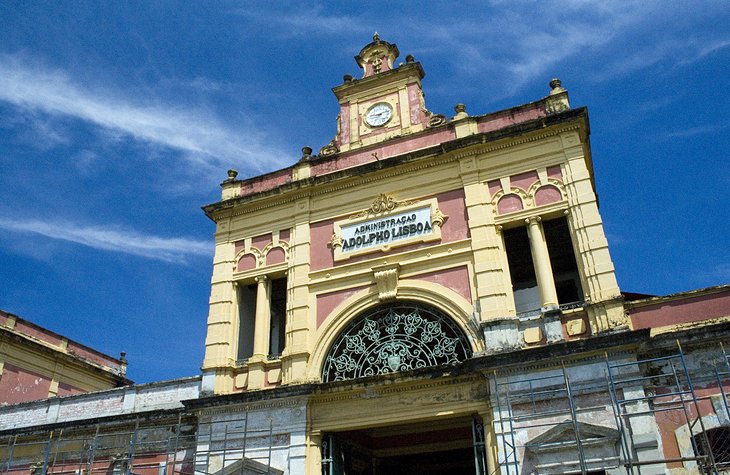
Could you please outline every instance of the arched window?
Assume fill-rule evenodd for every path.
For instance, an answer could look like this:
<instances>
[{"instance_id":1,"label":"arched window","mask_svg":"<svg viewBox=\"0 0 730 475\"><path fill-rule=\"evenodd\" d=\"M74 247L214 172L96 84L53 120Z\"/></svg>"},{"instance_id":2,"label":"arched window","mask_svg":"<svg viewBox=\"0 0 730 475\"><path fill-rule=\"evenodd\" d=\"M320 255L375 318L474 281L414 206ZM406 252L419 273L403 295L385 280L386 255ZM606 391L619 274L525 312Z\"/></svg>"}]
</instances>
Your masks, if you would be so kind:
<instances>
[{"instance_id":1,"label":"arched window","mask_svg":"<svg viewBox=\"0 0 730 475\"><path fill-rule=\"evenodd\" d=\"M471 349L466 337L454 321L435 308L412 302L397 302L372 308L353 320L337 338L329 350L322 373L322 380L326 382L351 379L433 366L455 364L471 356Z\"/></svg>"}]
</instances>

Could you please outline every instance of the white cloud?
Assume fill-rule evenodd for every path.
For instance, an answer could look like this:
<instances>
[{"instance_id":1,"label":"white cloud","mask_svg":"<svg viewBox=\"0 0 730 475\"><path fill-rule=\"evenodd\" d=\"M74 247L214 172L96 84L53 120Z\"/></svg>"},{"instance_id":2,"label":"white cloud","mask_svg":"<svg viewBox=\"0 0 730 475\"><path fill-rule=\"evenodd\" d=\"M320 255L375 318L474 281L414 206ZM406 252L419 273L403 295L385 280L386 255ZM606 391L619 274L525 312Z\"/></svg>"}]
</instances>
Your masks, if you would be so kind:
<instances>
[{"instance_id":1,"label":"white cloud","mask_svg":"<svg viewBox=\"0 0 730 475\"><path fill-rule=\"evenodd\" d=\"M706 134L716 133L730 127L730 124L726 123L719 123L715 124L704 125L689 127L681 130L673 131L664 134L664 138L682 138Z\"/></svg>"},{"instance_id":2,"label":"white cloud","mask_svg":"<svg viewBox=\"0 0 730 475\"><path fill-rule=\"evenodd\" d=\"M283 155L273 150L262 131L252 126L232 127L222 123L221 119L204 110L161 104L150 100L145 104L138 98L124 97L121 91L111 91L100 88L93 89L79 84L66 72L29 64L16 56L0 55L0 101L4 101L29 112L31 117L39 112L52 116L72 117L95 125L113 134L129 136L139 141L180 151L180 157L194 163L210 166L222 167L238 164L257 172L269 171L274 167L283 165Z\"/></svg>"},{"instance_id":3,"label":"white cloud","mask_svg":"<svg viewBox=\"0 0 730 475\"><path fill-rule=\"evenodd\" d=\"M406 52L419 56L428 55L451 59L452 67L462 77L480 77L496 99L514 94L526 84L558 74L567 61L585 69L586 76L598 82L609 82L638 70L654 66L661 61L681 66L693 62L728 46L728 38L712 38L712 34L696 27L708 18L722 13L723 2L706 4L701 12L692 4L667 6L660 0L620 1L596 0L567 0L561 3L512 0L508 1L494 0L490 2L463 2L460 9L454 9L450 2L432 2L426 10L402 6L408 12L386 16L369 11L359 14L337 14L317 3L309 6L290 7L286 12L260 10L243 13L266 27L268 33L305 38L325 35L340 43L353 41L353 34L362 36L359 47L368 41L372 30L378 30L387 41L407 41L417 48ZM452 77L449 88L453 89L456 78Z\"/></svg>"},{"instance_id":4,"label":"white cloud","mask_svg":"<svg viewBox=\"0 0 730 475\"><path fill-rule=\"evenodd\" d=\"M198 256L210 256L212 252L210 243L206 241L200 241L184 238L168 238L142 234L135 231L112 227L87 226L66 222L50 222L38 220L19 220L8 218L0 218L0 228L13 232L37 234L48 238L76 243L95 249L135 255L147 258L171 262L184 263L187 257Z\"/></svg>"},{"instance_id":5,"label":"white cloud","mask_svg":"<svg viewBox=\"0 0 730 475\"><path fill-rule=\"evenodd\" d=\"M262 11L259 5L249 9L239 9L238 14L256 20L263 25L272 26L280 26L279 35L288 37L297 36L311 37L316 35L329 34L345 34L349 35L367 33L374 34L374 23L352 15L330 15L322 13L324 7L316 4L309 7L303 7L296 10L288 8L283 12L278 10L269 12Z\"/></svg>"}]
</instances>

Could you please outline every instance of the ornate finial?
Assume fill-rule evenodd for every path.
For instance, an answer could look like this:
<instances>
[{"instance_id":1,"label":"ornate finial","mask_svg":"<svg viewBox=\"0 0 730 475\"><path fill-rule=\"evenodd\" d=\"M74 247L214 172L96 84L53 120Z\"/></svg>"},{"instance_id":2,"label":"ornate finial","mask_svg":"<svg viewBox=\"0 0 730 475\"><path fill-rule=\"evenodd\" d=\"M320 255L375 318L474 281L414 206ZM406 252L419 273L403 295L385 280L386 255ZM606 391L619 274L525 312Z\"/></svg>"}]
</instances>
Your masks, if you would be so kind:
<instances>
[{"instance_id":1,"label":"ornate finial","mask_svg":"<svg viewBox=\"0 0 730 475\"><path fill-rule=\"evenodd\" d=\"M122 351L121 353L120 351L120 357L119 359L121 362L126 364L127 362L126 356L126 352Z\"/></svg>"},{"instance_id":2,"label":"ornate finial","mask_svg":"<svg viewBox=\"0 0 730 475\"><path fill-rule=\"evenodd\" d=\"M373 41L378 42L376 41L380 41L380 38L378 33L376 31L373 36Z\"/></svg>"},{"instance_id":3,"label":"ornate finial","mask_svg":"<svg viewBox=\"0 0 730 475\"><path fill-rule=\"evenodd\" d=\"M234 181L236 178L238 174L237 170L233 169L229 169L227 172L228 177L228 181Z\"/></svg>"},{"instance_id":4,"label":"ornate finial","mask_svg":"<svg viewBox=\"0 0 730 475\"><path fill-rule=\"evenodd\" d=\"M554 78L550 81L549 85L552 90L553 88L553 90L561 87L561 80L558 78Z\"/></svg>"},{"instance_id":5,"label":"ornate finial","mask_svg":"<svg viewBox=\"0 0 730 475\"><path fill-rule=\"evenodd\" d=\"M344 84L345 83L349 83L353 81L353 76L349 74L345 74L343 77Z\"/></svg>"},{"instance_id":6,"label":"ornate finial","mask_svg":"<svg viewBox=\"0 0 730 475\"><path fill-rule=\"evenodd\" d=\"M302 147L302 156L300 160L301 161L305 161L310 159L311 158L312 148L307 146L303 146L305 147Z\"/></svg>"},{"instance_id":7,"label":"ornate finial","mask_svg":"<svg viewBox=\"0 0 730 475\"><path fill-rule=\"evenodd\" d=\"M413 63L415 60L414 56L409 54L410 55L407 55L405 59L406 59L406 63Z\"/></svg>"},{"instance_id":8,"label":"ornate finial","mask_svg":"<svg viewBox=\"0 0 730 475\"><path fill-rule=\"evenodd\" d=\"M459 119L464 118L469 116L466 112L466 108L465 104L461 103L459 103L455 105L454 109L456 113L456 114L453 119Z\"/></svg>"}]
</instances>

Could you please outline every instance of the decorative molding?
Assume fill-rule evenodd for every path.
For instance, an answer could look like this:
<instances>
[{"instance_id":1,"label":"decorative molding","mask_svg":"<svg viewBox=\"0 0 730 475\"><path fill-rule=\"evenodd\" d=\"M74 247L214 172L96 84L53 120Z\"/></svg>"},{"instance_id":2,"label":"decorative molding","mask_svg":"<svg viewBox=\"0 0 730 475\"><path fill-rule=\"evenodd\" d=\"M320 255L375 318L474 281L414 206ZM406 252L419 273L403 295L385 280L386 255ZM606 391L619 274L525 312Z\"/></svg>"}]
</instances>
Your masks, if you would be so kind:
<instances>
[{"instance_id":1,"label":"decorative molding","mask_svg":"<svg viewBox=\"0 0 730 475\"><path fill-rule=\"evenodd\" d=\"M383 180L383 179L411 173L423 169L431 168L462 159L509 148L527 143L539 141L546 138L557 136L565 132L581 129L580 123L554 130L519 139L513 138L506 143L486 146L460 153L443 153L435 152L432 156L424 157L418 163L413 165L394 168L385 173L380 173L375 176L359 176L357 180L339 184L335 186L321 186L315 190L308 187L305 191L292 194L288 197L265 203L259 203L255 205L243 204L234 208L216 211L214 215L216 220L239 216L249 213L277 207L305 198L326 195L333 192L349 189L355 187L360 187L364 184ZM314 176L309 179L327 176L328 174ZM261 197L262 201L271 196ZM334 173L348 170L344 169ZM439 160L433 160L436 156Z\"/></svg>"},{"instance_id":2,"label":"decorative molding","mask_svg":"<svg viewBox=\"0 0 730 475\"><path fill-rule=\"evenodd\" d=\"M379 300L385 302L396 298L398 282L400 271L400 264L396 263L372 268L373 272L373 276L377 286L378 292Z\"/></svg>"},{"instance_id":3,"label":"decorative molding","mask_svg":"<svg viewBox=\"0 0 730 475\"><path fill-rule=\"evenodd\" d=\"M415 382L411 381L393 382L387 381L381 382L375 382L364 389L361 384L356 380L351 380L353 386L342 389L338 388L333 388L333 393L325 393L313 396L310 400L312 404L318 404L365 398L371 398L374 396L381 396L405 393L412 393L417 391L432 390L451 386L480 384L484 381L475 375L469 375L465 376L450 376L445 378L433 379L426 381L420 379Z\"/></svg>"},{"instance_id":4,"label":"decorative molding","mask_svg":"<svg viewBox=\"0 0 730 475\"><path fill-rule=\"evenodd\" d=\"M394 200L391 196L386 195L385 193L381 193L372 203L370 207L354 215L349 216L348 219L356 219L368 216L375 216L392 211L401 206L407 206L418 202L415 201L403 201L399 202Z\"/></svg>"}]
</instances>

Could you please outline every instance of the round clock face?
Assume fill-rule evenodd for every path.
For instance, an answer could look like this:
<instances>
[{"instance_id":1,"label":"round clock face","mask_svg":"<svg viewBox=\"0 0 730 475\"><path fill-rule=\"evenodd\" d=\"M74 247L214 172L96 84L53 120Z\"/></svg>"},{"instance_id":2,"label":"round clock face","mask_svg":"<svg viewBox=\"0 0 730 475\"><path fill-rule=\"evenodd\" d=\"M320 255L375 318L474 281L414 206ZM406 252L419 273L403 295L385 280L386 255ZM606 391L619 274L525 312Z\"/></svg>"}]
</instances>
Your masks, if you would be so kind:
<instances>
[{"instance_id":1,"label":"round clock face","mask_svg":"<svg viewBox=\"0 0 730 475\"><path fill-rule=\"evenodd\" d=\"M392 115L392 109L390 105L386 103L378 103L369 109L366 114L366 123L373 127L379 127L385 125L390 119Z\"/></svg>"}]
</instances>

